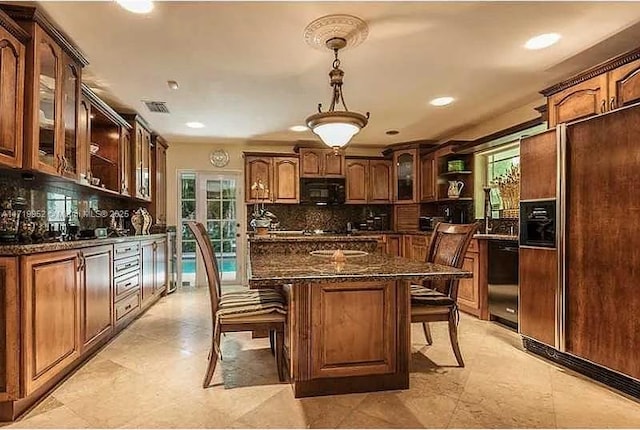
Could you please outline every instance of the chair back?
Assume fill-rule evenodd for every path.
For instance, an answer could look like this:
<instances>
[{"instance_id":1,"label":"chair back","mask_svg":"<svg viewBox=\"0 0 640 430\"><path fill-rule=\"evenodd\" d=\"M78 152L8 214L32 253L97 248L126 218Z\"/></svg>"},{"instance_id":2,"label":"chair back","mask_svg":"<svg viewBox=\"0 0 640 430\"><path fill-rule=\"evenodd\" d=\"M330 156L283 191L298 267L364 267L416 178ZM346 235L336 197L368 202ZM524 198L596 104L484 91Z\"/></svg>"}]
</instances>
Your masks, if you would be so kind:
<instances>
[{"instance_id":1,"label":"chair back","mask_svg":"<svg viewBox=\"0 0 640 430\"><path fill-rule=\"evenodd\" d=\"M221 295L221 286L219 272L215 255L210 239L203 224L198 222L190 221L186 223L193 233L203 258L207 277L211 303L212 317L214 321L217 312Z\"/></svg>"},{"instance_id":2,"label":"chair back","mask_svg":"<svg viewBox=\"0 0 640 430\"><path fill-rule=\"evenodd\" d=\"M426 261L433 263L450 266L461 269L464 263L464 258L473 236L477 229L477 223L469 224L458 224L438 223L435 228L429 244ZM457 300L458 288L458 280L449 280L445 281L432 281L429 285L430 288L435 289L449 296L454 300Z\"/></svg>"}]
</instances>

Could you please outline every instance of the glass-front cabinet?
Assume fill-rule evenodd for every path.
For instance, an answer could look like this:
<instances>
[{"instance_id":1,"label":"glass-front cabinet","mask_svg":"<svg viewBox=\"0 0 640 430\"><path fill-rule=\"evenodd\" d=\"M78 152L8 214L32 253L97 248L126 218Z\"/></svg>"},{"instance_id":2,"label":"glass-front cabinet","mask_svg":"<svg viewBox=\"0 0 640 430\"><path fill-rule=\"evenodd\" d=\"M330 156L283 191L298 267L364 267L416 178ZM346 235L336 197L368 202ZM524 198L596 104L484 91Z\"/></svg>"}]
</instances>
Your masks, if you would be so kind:
<instances>
[{"instance_id":1,"label":"glass-front cabinet","mask_svg":"<svg viewBox=\"0 0 640 430\"><path fill-rule=\"evenodd\" d=\"M52 173L60 173L62 165L59 149L59 99L61 66L62 62L61 50L42 30L36 29L36 38L37 48L35 52L36 78L37 91L34 91L33 96L37 110L35 114L37 133L33 137L32 148L37 149L37 161L36 169Z\"/></svg>"},{"instance_id":2,"label":"glass-front cabinet","mask_svg":"<svg viewBox=\"0 0 640 430\"><path fill-rule=\"evenodd\" d=\"M394 165L394 201L397 203L414 203L418 202L418 171L417 167L418 161L418 156L417 149L396 150L393 155Z\"/></svg>"},{"instance_id":3,"label":"glass-front cabinet","mask_svg":"<svg viewBox=\"0 0 640 430\"><path fill-rule=\"evenodd\" d=\"M63 116L62 116L64 128L63 133L63 138L64 146L62 156L62 171L64 175L76 178L78 171L79 145L78 132L78 112L80 89L80 68L65 56L62 78L62 102Z\"/></svg>"}]
</instances>

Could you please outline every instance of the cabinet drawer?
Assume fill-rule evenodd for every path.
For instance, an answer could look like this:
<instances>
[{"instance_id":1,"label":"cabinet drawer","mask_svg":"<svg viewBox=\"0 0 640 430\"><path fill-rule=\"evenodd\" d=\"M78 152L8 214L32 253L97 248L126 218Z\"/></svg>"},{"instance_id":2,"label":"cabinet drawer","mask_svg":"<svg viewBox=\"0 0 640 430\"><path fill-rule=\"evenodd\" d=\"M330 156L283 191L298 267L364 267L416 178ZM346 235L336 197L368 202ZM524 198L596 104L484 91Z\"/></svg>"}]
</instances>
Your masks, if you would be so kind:
<instances>
[{"instance_id":1,"label":"cabinet drawer","mask_svg":"<svg viewBox=\"0 0 640 430\"><path fill-rule=\"evenodd\" d=\"M140 243L136 241L132 241L128 242L122 243L114 245L114 259L121 259L129 257L138 255L140 248Z\"/></svg>"},{"instance_id":2,"label":"cabinet drawer","mask_svg":"<svg viewBox=\"0 0 640 430\"><path fill-rule=\"evenodd\" d=\"M140 260L139 256L135 256L120 260L114 262L114 276L118 277L119 276L136 271L140 270Z\"/></svg>"},{"instance_id":3,"label":"cabinet drawer","mask_svg":"<svg viewBox=\"0 0 640 430\"><path fill-rule=\"evenodd\" d=\"M120 301L115 304L115 316L116 322L118 322L128 315L140 308L140 295L138 291L130 296Z\"/></svg>"},{"instance_id":4,"label":"cabinet drawer","mask_svg":"<svg viewBox=\"0 0 640 430\"><path fill-rule=\"evenodd\" d=\"M467 252L471 252L478 253L479 251L478 239L472 239L469 245Z\"/></svg>"},{"instance_id":5,"label":"cabinet drawer","mask_svg":"<svg viewBox=\"0 0 640 430\"><path fill-rule=\"evenodd\" d=\"M140 279L139 272L135 272L115 279L115 292L116 300L125 295L134 289L138 288L140 283Z\"/></svg>"}]
</instances>

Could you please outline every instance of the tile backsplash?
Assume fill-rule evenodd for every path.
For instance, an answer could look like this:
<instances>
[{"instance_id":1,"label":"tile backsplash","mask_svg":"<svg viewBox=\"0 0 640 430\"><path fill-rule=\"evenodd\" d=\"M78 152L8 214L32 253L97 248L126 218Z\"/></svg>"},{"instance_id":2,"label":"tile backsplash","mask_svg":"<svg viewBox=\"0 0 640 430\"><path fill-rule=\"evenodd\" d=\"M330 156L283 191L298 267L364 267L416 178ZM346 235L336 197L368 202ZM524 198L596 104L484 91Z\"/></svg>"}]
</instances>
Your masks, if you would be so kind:
<instances>
[{"instance_id":1,"label":"tile backsplash","mask_svg":"<svg viewBox=\"0 0 640 430\"><path fill-rule=\"evenodd\" d=\"M55 228L64 224L66 216L71 215L71 220L78 225L80 230L108 227L111 214L115 212L124 218L125 227L130 228L130 216L133 211L146 204L132 201L128 199L109 195L62 179L51 178L40 174L28 174L7 170L0 170L0 212L21 211L21 219L27 218L32 222L47 228L51 225Z\"/></svg>"},{"instance_id":2,"label":"tile backsplash","mask_svg":"<svg viewBox=\"0 0 640 430\"><path fill-rule=\"evenodd\" d=\"M346 226L349 221L357 228L357 223L364 222L370 215L382 217L386 222L382 229L390 229L392 210L391 205L350 205L328 206L273 204L266 204L265 208L277 216L281 230L314 230L318 229L328 231L346 231ZM249 205L247 211L248 223L251 219L251 214L253 210L253 205Z\"/></svg>"}]
</instances>

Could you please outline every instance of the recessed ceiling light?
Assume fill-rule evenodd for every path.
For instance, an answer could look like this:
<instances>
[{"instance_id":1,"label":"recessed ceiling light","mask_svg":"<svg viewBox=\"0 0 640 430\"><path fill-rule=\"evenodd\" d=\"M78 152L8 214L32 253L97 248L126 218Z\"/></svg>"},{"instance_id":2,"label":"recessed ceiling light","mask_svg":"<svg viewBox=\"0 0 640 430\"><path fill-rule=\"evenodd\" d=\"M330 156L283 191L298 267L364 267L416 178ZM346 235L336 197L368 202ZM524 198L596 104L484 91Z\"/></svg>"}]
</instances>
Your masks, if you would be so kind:
<instances>
[{"instance_id":1,"label":"recessed ceiling light","mask_svg":"<svg viewBox=\"0 0 640 430\"><path fill-rule=\"evenodd\" d=\"M187 122L185 125L190 128L194 128L195 129L200 128L204 128L205 126L203 123L199 122Z\"/></svg>"},{"instance_id":2,"label":"recessed ceiling light","mask_svg":"<svg viewBox=\"0 0 640 430\"><path fill-rule=\"evenodd\" d=\"M180 87L179 86L177 82L178 81L172 80L168 80L167 83L168 87L172 90L176 90Z\"/></svg>"},{"instance_id":3,"label":"recessed ceiling light","mask_svg":"<svg viewBox=\"0 0 640 430\"><path fill-rule=\"evenodd\" d=\"M399 134L399 131L394 129L392 130L387 130L385 133L385 134L390 135L395 135Z\"/></svg>"},{"instance_id":4,"label":"recessed ceiling light","mask_svg":"<svg viewBox=\"0 0 640 430\"><path fill-rule=\"evenodd\" d=\"M289 130L296 132L303 132L308 130L308 127L307 127L303 125L295 125L289 128Z\"/></svg>"},{"instance_id":5,"label":"recessed ceiling light","mask_svg":"<svg viewBox=\"0 0 640 430\"><path fill-rule=\"evenodd\" d=\"M154 6L152 0L115 0L119 5L128 11L134 13L140 14L144 14L148 13L152 11Z\"/></svg>"},{"instance_id":6,"label":"recessed ceiling light","mask_svg":"<svg viewBox=\"0 0 640 430\"><path fill-rule=\"evenodd\" d=\"M454 97L445 96L447 97L439 97L434 99L430 101L430 104L434 106L444 106L448 105L454 101Z\"/></svg>"},{"instance_id":7,"label":"recessed ceiling light","mask_svg":"<svg viewBox=\"0 0 640 430\"><path fill-rule=\"evenodd\" d=\"M546 48L556 43L561 39L561 35L556 33L546 33L534 37L530 39L525 43L524 48L531 50L537 50Z\"/></svg>"}]
</instances>

